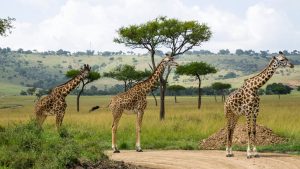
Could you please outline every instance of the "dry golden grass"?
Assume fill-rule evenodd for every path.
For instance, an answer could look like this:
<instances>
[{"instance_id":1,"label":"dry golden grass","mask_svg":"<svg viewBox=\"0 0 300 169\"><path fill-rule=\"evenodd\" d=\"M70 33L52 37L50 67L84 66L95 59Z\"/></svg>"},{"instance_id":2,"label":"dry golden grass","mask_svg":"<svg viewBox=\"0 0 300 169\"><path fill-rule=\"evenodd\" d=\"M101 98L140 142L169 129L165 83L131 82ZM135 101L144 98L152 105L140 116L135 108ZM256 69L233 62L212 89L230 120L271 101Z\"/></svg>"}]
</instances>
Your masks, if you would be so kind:
<instances>
[{"instance_id":1,"label":"dry golden grass","mask_svg":"<svg viewBox=\"0 0 300 169\"><path fill-rule=\"evenodd\" d=\"M152 97L148 96L148 106L145 112L142 130L142 146L146 148L158 148L171 149L175 148L188 149L196 149L199 140L207 137L225 126L225 121L223 111L223 103L219 101L215 102L213 97L203 97L203 102L201 111L197 109L197 98L193 97L183 96L178 98L179 103L175 104L173 97L166 97L166 118L163 122L159 120L159 107L154 106L154 101ZM104 108L88 114L88 110L95 105L99 105L102 107L106 107L110 100L109 96L85 96L81 97L80 112L76 112L75 101L75 96L68 96L67 101L68 105L63 125L70 129L94 133L93 138L108 148L110 147L111 126L112 118L109 108ZM266 126L272 129L276 133L289 138L294 142L300 140L300 117L299 106L300 94L294 94L292 95L282 96L280 101L277 96L262 96L260 113L258 119L258 123ZM19 122L26 121L33 117L34 101L34 97L24 96L13 96L0 98L0 107L4 105L20 104L25 106L13 109L0 109L0 125L6 126L14 122ZM124 114L120 122L118 133L118 143L121 148L133 148L135 139L135 115L130 115ZM46 121L47 130L55 130L55 122L54 117L49 117ZM246 118L242 117L240 123L244 122Z\"/></svg>"}]
</instances>

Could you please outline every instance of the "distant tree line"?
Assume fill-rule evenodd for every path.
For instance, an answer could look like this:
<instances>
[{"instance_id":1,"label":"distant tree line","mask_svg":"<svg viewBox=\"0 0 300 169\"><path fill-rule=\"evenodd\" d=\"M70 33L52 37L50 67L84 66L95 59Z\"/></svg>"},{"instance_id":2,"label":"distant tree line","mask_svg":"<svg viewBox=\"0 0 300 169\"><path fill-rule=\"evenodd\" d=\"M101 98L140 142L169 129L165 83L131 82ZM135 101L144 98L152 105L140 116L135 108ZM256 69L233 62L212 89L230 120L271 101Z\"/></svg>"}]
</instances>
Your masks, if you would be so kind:
<instances>
[{"instance_id":1,"label":"distant tree line","mask_svg":"<svg viewBox=\"0 0 300 169\"><path fill-rule=\"evenodd\" d=\"M110 57L108 56L125 55L141 55L132 51L126 51L126 52L119 50L121 51L99 51L91 50L72 52L66 50L60 49L56 51L51 50L45 51L40 52L36 50L25 50L21 48L17 50L12 50L11 48L7 47L1 48L0 46L0 53L10 53L10 52L22 54L39 54L45 56L49 55L70 56L74 55L75 56L81 56L85 55L89 56L93 55L104 56ZM198 50L188 51L184 54L189 55L234 55L243 56L241 55L249 56L253 56L266 58L268 56L277 54L277 52L271 54L269 50L262 50L258 52L251 49L247 50L240 49L236 49L233 53L228 49L221 49L217 52L213 52L209 50ZM290 51L286 50L281 51L287 56L292 55L300 55L300 50L292 50ZM163 56L164 52L160 50L155 50L155 54L159 56ZM149 55L149 51L148 53L142 54L145 55Z\"/></svg>"}]
</instances>

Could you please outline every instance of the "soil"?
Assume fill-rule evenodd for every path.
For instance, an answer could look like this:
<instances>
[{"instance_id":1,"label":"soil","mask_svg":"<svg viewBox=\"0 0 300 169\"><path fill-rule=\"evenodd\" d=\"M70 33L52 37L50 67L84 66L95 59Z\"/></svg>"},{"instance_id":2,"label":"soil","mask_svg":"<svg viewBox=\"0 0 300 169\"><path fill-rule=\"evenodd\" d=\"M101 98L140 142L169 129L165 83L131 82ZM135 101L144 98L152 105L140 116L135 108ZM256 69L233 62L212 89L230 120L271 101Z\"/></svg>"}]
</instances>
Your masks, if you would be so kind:
<instances>
[{"instance_id":1,"label":"soil","mask_svg":"<svg viewBox=\"0 0 300 169\"><path fill-rule=\"evenodd\" d=\"M192 150L194 151L186 150L146 150L141 153L136 152L133 150L121 150L121 153L117 153L107 152L108 156L113 160L121 160L127 163L143 166L154 169L214 169L212 168L221 169L300 169L300 156L291 155L274 153L259 153L260 157L247 159L245 152L234 151L234 157L225 157L225 151L213 150Z\"/></svg>"},{"instance_id":2,"label":"soil","mask_svg":"<svg viewBox=\"0 0 300 169\"><path fill-rule=\"evenodd\" d=\"M95 163L83 161L77 161L76 163L66 167L69 169L149 169L149 168L138 165L137 165L126 163L122 161L116 161L105 159L100 161L99 161Z\"/></svg>"},{"instance_id":3,"label":"soil","mask_svg":"<svg viewBox=\"0 0 300 169\"><path fill-rule=\"evenodd\" d=\"M272 130L264 126L258 125L257 125L256 129L257 137L256 135L257 144L255 145L264 145L281 144L287 142L288 140L275 134ZM226 144L227 131L226 128L224 128L212 135L206 139L200 141L199 146L200 149L213 150L215 150L223 148ZM248 138L247 129L246 125L237 125L234 132L233 137L233 145L244 146L248 145Z\"/></svg>"}]
</instances>

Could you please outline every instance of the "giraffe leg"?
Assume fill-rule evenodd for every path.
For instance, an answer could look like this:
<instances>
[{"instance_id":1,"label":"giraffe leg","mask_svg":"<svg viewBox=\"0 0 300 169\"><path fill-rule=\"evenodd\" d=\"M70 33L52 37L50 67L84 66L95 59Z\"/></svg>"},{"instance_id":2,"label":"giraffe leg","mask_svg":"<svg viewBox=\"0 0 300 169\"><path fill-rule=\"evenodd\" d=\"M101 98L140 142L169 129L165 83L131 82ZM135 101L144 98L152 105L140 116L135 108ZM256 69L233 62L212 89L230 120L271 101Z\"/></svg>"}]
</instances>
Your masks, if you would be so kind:
<instances>
[{"instance_id":1,"label":"giraffe leg","mask_svg":"<svg viewBox=\"0 0 300 169\"><path fill-rule=\"evenodd\" d=\"M120 152L117 147L116 142L116 134L118 126L119 121L121 117L122 113L113 113L113 117L112 132L112 148L114 153L120 153Z\"/></svg>"},{"instance_id":2,"label":"giraffe leg","mask_svg":"<svg viewBox=\"0 0 300 169\"><path fill-rule=\"evenodd\" d=\"M57 131L61 131L60 130L63 120L64 116L64 112L61 112L57 114L56 117L56 125Z\"/></svg>"},{"instance_id":3,"label":"giraffe leg","mask_svg":"<svg viewBox=\"0 0 300 169\"><path fill-rule=\"evenodd\" d=\"M247 124L248 141L247 154L247 158L251 158L252 156L251 155L250 142L251 130L250 123L250 119L251 119L249 114L250 113L246 114Z\"/></svg>"},{"instance_id":4,"label":"giraffe leg","mask_svg":"<svg viewBox=\"0 0 300 169\"><path fill-rule=\"evenodd\" d=\"M252 142L253 150L253 156L255 157L259 157L259 156L256 149L256 117L257 117L255 113L253 116L253 124L252 128L253 138Z\"/></svg>"},{"instance_id":5,"label":"giraffe leg","mask_svg":"<svg viewBox=\"0 0 300 169\"><path fill-rule=\"evenodd\" d=\"M226 153L226 157L232 157L234 156L232 152L232 140L235 127L237 123L238 118L237 117L233 115L229 120L228 118L227 127L227 142Z\"/></svg>"},{"instance_id":6,"label":"giraffe leg","mask_svg":"<svg viewBox=\"0 0 300 169\"><path fill-rule=\"evenodd\" d=\"M39 127L42 128L42 126L47 116L48 115L41 114L37 114L36 116L36 120Z\"/></svg>"},{"instance_id":7,"label":"giraffe leg","mask_svg":"<svg viewBox=\"0 0 300 169\"><path fill-rule=\"evenodd\" d=\"M143 115L143 111L141 111L137 113L136 128L136 151L138 152L142 152L141 146L140 144L140 140L141 130Z\"/></svg>"}]
</instances>

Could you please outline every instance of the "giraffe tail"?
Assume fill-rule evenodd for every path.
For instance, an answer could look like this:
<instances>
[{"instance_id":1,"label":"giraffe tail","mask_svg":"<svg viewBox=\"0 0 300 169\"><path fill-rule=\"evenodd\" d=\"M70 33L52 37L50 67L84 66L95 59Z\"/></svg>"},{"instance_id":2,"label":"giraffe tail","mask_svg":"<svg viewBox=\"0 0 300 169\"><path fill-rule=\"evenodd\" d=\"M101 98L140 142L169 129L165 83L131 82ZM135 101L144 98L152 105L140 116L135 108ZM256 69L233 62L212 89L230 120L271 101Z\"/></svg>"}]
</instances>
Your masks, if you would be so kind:
<instances>
[{"instance_id":1,"label":"giraffe tail","mask_svg":"<svg viewBox=\"0 0 300 169\"><path fill-rule=\"evenodd\" d=\"M89 112L90 113L100 108L101 109L103 109L108 108L111 103L111 102L105 107L95 106L90 109Z\"/></svg>"},{"instance_id":2,"label":"giraffe tail","mask_svg":"<svg viewBox=\"0 0 300 169\"><path fill-rule=\"evenodd\" d=\"M89 113L96 110L100 108L99 106L96 106L92 107L89 111Z\"/></svg>"}]
</instances>

